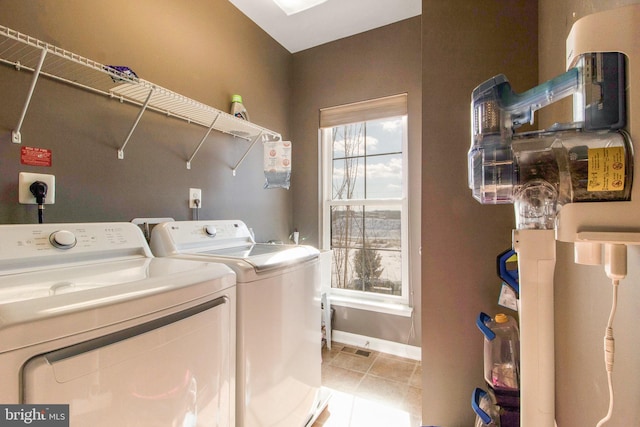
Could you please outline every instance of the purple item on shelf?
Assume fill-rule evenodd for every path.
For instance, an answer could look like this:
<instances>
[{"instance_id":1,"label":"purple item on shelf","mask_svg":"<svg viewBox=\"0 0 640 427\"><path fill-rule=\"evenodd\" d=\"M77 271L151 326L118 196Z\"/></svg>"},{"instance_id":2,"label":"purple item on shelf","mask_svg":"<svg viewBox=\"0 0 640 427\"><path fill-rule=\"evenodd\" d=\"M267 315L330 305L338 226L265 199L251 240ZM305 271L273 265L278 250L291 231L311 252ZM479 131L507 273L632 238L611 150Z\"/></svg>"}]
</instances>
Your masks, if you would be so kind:
<instances>
[{"instance_id":1,"label":"purple item on shelf","mask_svg":"<svg viewBox=\"0 0 640 427\"><path fill-rule=\"evenodd\" d=\"M138 81L138 77L136 73L130 68L125 66L105 65L105 69L111 70L115 71L117 75L110 74L113 81L116 82L123 82Z\"/></svg>"}]
</instances>

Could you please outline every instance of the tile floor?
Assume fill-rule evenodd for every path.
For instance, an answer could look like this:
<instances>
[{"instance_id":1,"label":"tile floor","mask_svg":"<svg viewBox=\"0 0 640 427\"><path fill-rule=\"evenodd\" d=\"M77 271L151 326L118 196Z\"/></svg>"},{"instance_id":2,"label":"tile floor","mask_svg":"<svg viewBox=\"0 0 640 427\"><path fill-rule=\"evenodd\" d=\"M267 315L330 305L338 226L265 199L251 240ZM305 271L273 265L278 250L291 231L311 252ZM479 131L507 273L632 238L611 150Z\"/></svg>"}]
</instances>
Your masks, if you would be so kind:
<instances>
[{"instance_id":1,"label":"tile floor","mask_svg":"<svg viewBox=\"0 0 640 427\"><path fill-rule=\"evenodd\" d=\"M331 390L332 396L325 411L318 418L313 427L420 427L422 394L421 381L421 362L378 352L347 346L333 342L331 350L323 349L322 384Z\"/></svg>"}]
</instances>

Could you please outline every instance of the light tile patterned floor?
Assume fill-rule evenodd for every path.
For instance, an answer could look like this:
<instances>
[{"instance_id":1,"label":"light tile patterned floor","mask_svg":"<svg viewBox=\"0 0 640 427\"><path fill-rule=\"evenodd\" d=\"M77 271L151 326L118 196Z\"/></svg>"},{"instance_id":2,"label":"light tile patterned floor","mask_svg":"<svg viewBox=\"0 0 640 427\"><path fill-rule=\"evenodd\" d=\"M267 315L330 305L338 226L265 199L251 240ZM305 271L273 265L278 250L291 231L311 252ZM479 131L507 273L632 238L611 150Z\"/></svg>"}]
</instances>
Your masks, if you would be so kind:
<instances>
[{"instance_id":1,"label":"light tile patterned floor","mask_svg":"<svg viewBox=\"0 0 640 427\"><path fill-rule=\"evenodd\" d=\"M323 349L322 380L323 386L328 387L333 393L327 407L312 427L420 427L422 394L421 383L421 366L420 362L391 355L347 346L334 342L331 350Z\"/></svg>"}]
</instances>

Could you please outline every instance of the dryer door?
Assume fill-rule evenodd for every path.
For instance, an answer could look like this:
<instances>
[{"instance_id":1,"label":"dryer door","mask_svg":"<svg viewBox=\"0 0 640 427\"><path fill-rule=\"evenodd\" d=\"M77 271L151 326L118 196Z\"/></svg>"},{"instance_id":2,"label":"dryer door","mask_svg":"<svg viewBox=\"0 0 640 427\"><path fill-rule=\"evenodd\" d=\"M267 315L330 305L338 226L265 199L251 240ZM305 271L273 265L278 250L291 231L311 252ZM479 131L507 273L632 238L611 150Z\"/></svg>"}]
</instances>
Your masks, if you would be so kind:
<instances>
[{"instance_id":1,"label":"dryer door","mask_svg":"<svg viewBox=\"0 0 640 427\"><path fill-rule=\"evenodd\" d=\"M215 426L226 427L234 424L234 400L235 338L233 334L235 323L235 298L221 297L208 303L112 334L33 358L23 367L24 403L37 404L70 404L70 425L87 426Z\"/></svg>"}]
</instances>

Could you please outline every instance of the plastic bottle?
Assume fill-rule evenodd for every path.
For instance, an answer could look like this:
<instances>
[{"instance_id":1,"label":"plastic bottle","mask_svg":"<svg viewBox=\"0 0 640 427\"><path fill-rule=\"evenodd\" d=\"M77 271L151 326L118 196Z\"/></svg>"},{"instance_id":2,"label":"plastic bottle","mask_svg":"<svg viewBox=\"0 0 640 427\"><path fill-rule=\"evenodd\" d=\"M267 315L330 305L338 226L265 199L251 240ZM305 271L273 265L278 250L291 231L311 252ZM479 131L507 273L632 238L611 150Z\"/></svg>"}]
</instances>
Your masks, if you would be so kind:
<instances>
[{"instance_id":1,"label":"plastic bottle","mask_svg":"<svg viewBox=\"0 0 640 427\"><path fill-rule=\"evenodd\" d=\"M238 118L249 121L249 117L248 113L246 109L242 103L242 99L241 95L234 94L232 97L231 108L231 114Z\"/></svg>"},{"instance_id":2,"label":"plastic bottle","mask_svg":"<svg viewBox=\"0 0 640 427\"><path fill-rule=\"evenodd\" d=\"M487 324L488 328L495 334L495 339L485 339L485 381L495 390L508 390L515 391L519 390L519 333L517 323L513 317L501 313L495 315L494 319Z\"/></svg>"}]
</instances>

